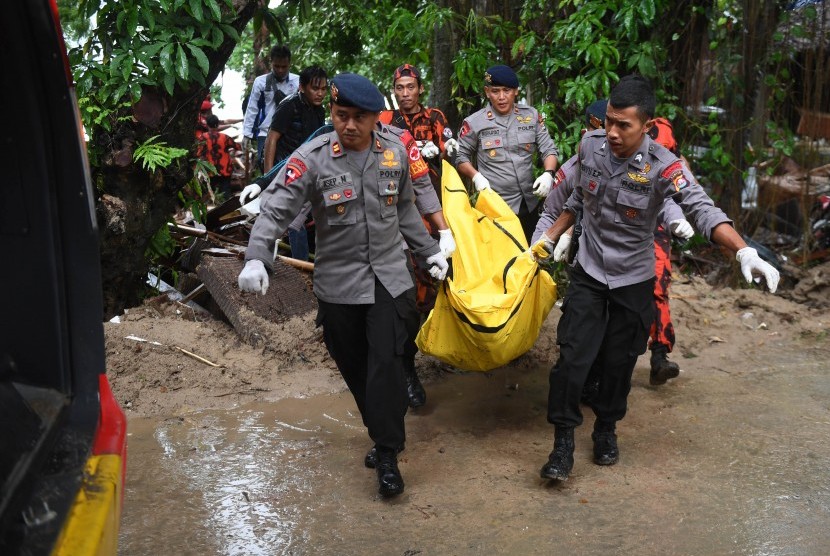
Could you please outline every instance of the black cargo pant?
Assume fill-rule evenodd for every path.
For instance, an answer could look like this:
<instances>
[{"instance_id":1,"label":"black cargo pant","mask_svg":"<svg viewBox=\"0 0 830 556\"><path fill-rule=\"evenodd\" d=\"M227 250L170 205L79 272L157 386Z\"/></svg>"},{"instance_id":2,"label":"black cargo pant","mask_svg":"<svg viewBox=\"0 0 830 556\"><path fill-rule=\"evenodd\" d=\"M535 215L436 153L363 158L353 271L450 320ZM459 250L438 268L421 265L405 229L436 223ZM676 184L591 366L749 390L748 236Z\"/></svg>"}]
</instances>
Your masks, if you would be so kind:
<instances>
[{"instance_id":1,"label":"black cargo pant","mask_svg":"<svg viewBox=\"0 0 830 556\"><path fill-rule=\"evenodd\" d=\"M320 301L316 325L322 325L324 338L328 351L338 368L354 398L370 437L377 447L396 449L405 442L404 418L408 403L403 367L404 344L408 335L404 321L412 301L411 292L407 291L394 299L376 278L375 283L375 303L358 305L336 304Z\"/></svg>"},{"instance_id":2,"label":"black cargo pant","mask_svg":"<svg viewBox=\"0 0 830 556\"><path fill-rule=\"evenodd\" d=\"M654 318L653 290L654 279L623 287L612 289L591 277L577 264L570 273L570 282L562 308L563 314L557 328L557 342L560 347L560 358L551 370L549 378L548 421L554 425L572 427L580 425L583 418L579 406L582 389L592 365L599 376L600 390L591 405L599 421L616 422L625 416L632 375L638 356L645 353L649 329Z\"/></svg>"}]
</instances>

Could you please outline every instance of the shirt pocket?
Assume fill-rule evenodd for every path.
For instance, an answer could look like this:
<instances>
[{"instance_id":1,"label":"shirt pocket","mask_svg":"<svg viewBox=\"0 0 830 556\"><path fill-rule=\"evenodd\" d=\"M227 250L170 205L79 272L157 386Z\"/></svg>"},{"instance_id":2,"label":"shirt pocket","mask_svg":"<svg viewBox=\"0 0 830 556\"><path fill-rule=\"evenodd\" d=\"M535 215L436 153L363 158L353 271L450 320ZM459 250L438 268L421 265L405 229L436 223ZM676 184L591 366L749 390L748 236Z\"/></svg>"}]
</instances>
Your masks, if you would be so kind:
<instances>
[{"instance_id":1,"label":"shirt pocket","mask_svg":"<svg viewBox=\"0 0 830 556\"><path fill-rule=\"evenodd\" d=\"M486 158L487 160L496 161L504 160L506 158L505 151L504 138L499 131L488 135L488 130L484 130L479 136L479 159Z\"/></svg>"},{"instance_id":2,"label":"shirt pocket","mask_svg":"<svg viewBox=\"0 0 830 556\"><path fill-rule=\"evenodd\" d=\"M536 152L536 136L535 131L527 130L519 130L517 135L520 151L532 154Z\"/></svg>"},{"instance_id":3,"label":"shirt pocket","mask_svg":"<svg viewBox=\"0 0 830 556\"><path fill-rule=\"evenodd\" d=\"M391 179L378 179L378 192L381 217L386 218L392 217L397 215L397 206L399 195L399 182Z\"/></svg>"},{"instance_id":4,"label":"shirt pocket","mask_svg":"<svg viewBox=\"0 0 830 556\"><path fill-rule=\"evenodd\" d=\"M344 225L351 225L357 223L357 208L353 202L357 199L357 194L355 189L352 184L347 184L326 190L322 194L325 207L325 211L329 224L333 226Z\"/></svg>"},{"instance_id":5,"label":"shirt pocket","mask_svg":"<svg viewBox=\"0 0 830 556\"><path fill-rule=\"evenodd\" d=\"M600 211L600 202L604 184L603 180L598 177L594 177L583 175L580 180L580 184L583 192L583 206L584 210L596 216Z\"/></svg>"},{"instance_id":6,"label":"shirt pocket","mask_svg":"<svg viewBox=\"0 0 830 556\"><path fill-rule=\"evenodd\" d=\"M636 193L623 189L618 192L616 207L615 222L635 226L643 226L647 221L648 210L651 197L647 195Z\"/></svg>"}]
</instances>

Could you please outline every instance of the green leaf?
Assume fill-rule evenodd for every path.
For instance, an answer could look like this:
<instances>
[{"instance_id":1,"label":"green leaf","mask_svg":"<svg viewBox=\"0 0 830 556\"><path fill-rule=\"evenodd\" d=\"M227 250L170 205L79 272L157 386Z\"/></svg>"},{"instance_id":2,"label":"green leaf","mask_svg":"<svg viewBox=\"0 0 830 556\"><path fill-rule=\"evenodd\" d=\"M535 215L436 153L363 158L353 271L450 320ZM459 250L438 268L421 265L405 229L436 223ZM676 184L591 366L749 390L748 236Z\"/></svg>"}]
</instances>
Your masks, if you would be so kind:
<instances>
[{"instance_id":1,"label":"green leaf","mask_svg":"<svg viewBox=\"0 0 830 556\"><path fill-rule=\"evenodd\" d=\"M176 51L175 68L177 76L183 81L187 81L189 73L189 66L187 57L181 45L176 45Z\"/></svg>"},{"instance_id":2,"label":"green leaf","mask_svg":"<svg viewBox=\"0 0 830 556\"><path fill-rule=\"evenodd\" d=\"M189 0L189 4L191 13L195 19L201 23L203 20L203 7L202 0Z\"/></svg>"},{"instance_id":3,"label":"green leaf","mask_svg":"<svg viewBox=\"0 0 830 556\"><path fill-rule=\"evenodd\" d=\"M127 56L122 64L121 70L121 74L125 82L129 81L130 76L132 72L134 65L133 61L131 56ZM120 98L120 96L116 94L116 98Z\"/></svg>"},{"instance_id":4,"label":"green leaf","mask_svg":"<svg viewBox=\"0 0 830 556\"><path fill-rule=\"evenodd\" d=\"M175 76L172 72L170 73L166 73L163 79L163 84L168 94L173 95L175 82Z\"/></svg>"},{"instance_id":5,"label":"green leaf","mask_svg":"<svg viewBox=\"0 0 830 556\"><path fill-rule=\"evenodd\" d=\"M221 10L219 6L215 0L206 0L206 3L213 16L215 20L220 21L221 19Z\"/></svg>"},{"instance_id":6,"label":"green leaf","mask_svg":"<svg viewBox=\"0 0 830 556\"><path fill-rule=\"evenodd\" d=\"M207 75L209 68L209 61L207 57L201 49L196 46L191 44L187 44L188 49L190 50L198 65L203 75Z\"/></svg>"},{"instance_id":7,"label":"green leaf","mask_svg":"<svg viewBox=\"0 0 830 556\"><path fill-rule=\"evenodd\" d=\"M127 37L135 37L136 31L138 24L138 13L135 9L131 9L129 13L127 20Z\"/></svg>"},{"instance_id":8,"label":"green leaf","mask_svg":"<svg viewBox=\"0 0 830 556\"><path fill-rule=\"evenodd\" d=\"M159 60L162 68L166 74L173 74L173 64L172 60L173 50L176 45L173 43L169 43L162 48Z\"/></svg>"}]
</instances>

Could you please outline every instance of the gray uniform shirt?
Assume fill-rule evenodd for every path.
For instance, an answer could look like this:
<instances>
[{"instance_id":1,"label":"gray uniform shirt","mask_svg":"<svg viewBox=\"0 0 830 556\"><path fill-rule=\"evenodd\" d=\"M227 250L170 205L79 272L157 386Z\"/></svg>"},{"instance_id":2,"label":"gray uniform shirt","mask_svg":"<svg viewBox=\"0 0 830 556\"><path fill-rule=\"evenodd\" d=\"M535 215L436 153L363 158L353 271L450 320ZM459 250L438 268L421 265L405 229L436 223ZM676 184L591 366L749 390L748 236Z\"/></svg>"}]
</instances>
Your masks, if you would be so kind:
<instances>
[{"instance_id":1,"label":"gray uniform shirt","mask_svg":"<svg viewBox=\"0 0 830 556\"><path fill-rule=\"evenodd\" d=\"M410 164L410 174L415 195L415 202L419 212L423 215L433 214L442 210L440 201L429 177L429 167L421 155L415 140L409 131L394 126L379 124L383 132L393 135L403 144L408 153Z\"/></svg>"},{"instance_id":2,"label":"gray uniform shirt","mask_svg":"<svg viewBox=\"0 0 830 556\"><path fill-rule=\"evenodd\" d=\"M454 162L456 166L464 162L472 163L477 156L477 170L488 179L493 190L497 192L517 215L520 211L522 199L529 211L533 211L540 201L533 193L534 174L533 161L534 154L538 151L541 161L550 155L558 156L558 151L536 109L525 105L515 105L513 112L507 117L499 116L488 102L484 108L474 113L464 120L459 134L457 155ZM506 125L499 123L500 119L507 119Z\"/></svg>"},{"instance_id":3,"label":"gray uniform shirt","mask_svg":"<svg viewBox=\"0 0 830 556\"><path fill-rule=\"evenodd\" d=\"M612 289L642 282L655 276L655 263L653 231L665 199L670 196L678 203L685 214L691 218L697 229L709 239L715 226L732 222L711 200L683 162L669 151L646 135L637 151L614 171L610 159L611 153L604 129L585 134L580 145L574 179L574 191L565 204L565 210L583 210L583 228L577 260L584 270L595 279L606 284Z\"/></svg>"},{"instance_id":4,"label":"gray uniform shirt","mask_svg":"<svg viewBox=\"0 0 830 556\"><path fill-rule=\"evenodd\" d=\"M544 208L533 234L531 243L535 243L553 224L561 213L567 200L574 190L574 179L578 165L578 156L575 155L562 165L556 173L551 190L544 202ZM657 218L658 224L662 223L668 231L671 221L685 218L681 209L672 198L667 197Z\"/></svg>"},{"instance_id":5,"label":"gray uniform shirt","mask_svg":"<svg viewBox=\"0 0 830 556\"><path fill-rule=\"evenodd\" d=\"M316 244L314 278L314 293L323 301L342 304L374 304L375 276L394 298L413 287L399 237L400 232L415 253L425 258L439 252L438 244L426 231L414 203L408 155L398 139L380 132L374 132L368 156L362 168L354 168L354 156L343 149L336 132L317 137L298 148L261 196L261 212L254 225L246 253L246 260L259 259L272 271L275 243L305 202L310 200L316 227Z\"/></svg>"}]
</instances>

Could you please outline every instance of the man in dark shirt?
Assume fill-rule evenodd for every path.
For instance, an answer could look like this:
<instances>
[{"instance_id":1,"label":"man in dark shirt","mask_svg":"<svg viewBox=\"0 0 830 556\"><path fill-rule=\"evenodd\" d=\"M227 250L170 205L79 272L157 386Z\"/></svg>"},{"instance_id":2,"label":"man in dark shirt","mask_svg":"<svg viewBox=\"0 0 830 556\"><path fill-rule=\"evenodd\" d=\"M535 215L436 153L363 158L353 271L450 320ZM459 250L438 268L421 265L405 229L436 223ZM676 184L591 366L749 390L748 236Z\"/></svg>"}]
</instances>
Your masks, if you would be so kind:
<instances>
[{"instance_id":1,"label":"man in dark shirt","mask_svg":"<svg viewBox=\"0 0 830 556\"><path fill-rule=\"evenodd\" d=\"M281 101L273 116L265 145L264 156L264 168L265 174L276 164L285 159L311 135L325 123L325 110L322 105L327 92L327 73L318 66L310 66L301 71L299 79L299 90ZM292 257L301 260L308 260L309 251L308 238L303 215L309 211L304 210L298 218L300 222L293 222L288 231Z\"/></svg>"},{"instance_id":2,"label":"man in dark shirt","mask_svg":"<svg viewBox=\"0 0 830 556\"><path fill-rule=\"evenodd\" d=\"M277 163L285 159L313 133L325 123L325 110L322 105L327 91L327 73L318 66L309 66L300 73L300 86L298 92L287 97L279 104L273 117L265 144L264 169L266 173Z\"/></svg>"}]
</instances>

